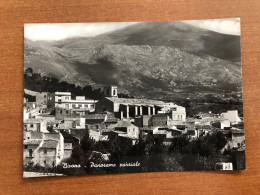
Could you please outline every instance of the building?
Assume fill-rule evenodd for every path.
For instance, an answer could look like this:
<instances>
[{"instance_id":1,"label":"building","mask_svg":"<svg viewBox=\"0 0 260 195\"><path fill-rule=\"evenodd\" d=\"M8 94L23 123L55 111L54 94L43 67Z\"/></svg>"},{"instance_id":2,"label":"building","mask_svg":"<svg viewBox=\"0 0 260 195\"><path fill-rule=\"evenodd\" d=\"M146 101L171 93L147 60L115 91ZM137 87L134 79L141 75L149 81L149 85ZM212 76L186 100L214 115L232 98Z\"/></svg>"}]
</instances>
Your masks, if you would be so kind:
<instances>
[{"instance_id":1,"label":"building","mask_svg":"<svg viewBox=\"0 0 260 195\"><path fill-rule=\"evenodd\" d=\"M32 118L34 119L28 119L24 121L24 131L28 131L41 132L48 132L47 129L47 124L46 120L45 120L41 118L35 118L37 119Z\"/></svg>"},{"instance_id":2,"label":"building","mask_svg":"<svg viewBox=\"0 0 260 195\"><path fill-rule=\"evenodd\" d=\"M36 93L36 102L38 105L42 104L47 105L47 100L48 92L38 92L40 93Z\"/></svg>"},{"instance_id":3,"label":"building","mask_svg":"<svg viewBox=\"0 0 260 195\"><path fill-rule=\"evenodd\" d=\"M149 115L154 115L158 113L162 109L168 106L169 106L169 104L162 101L157 100L143 99L123 98L110 97L106 97L101 100L99 100L96 104L95 112L98 113L108 112L115 113L115 116L120 119L125 118L133 118L138 116ZM185 116L186 118L186 113Z\"/></svg>"},{"instance_id":4,"label":"building","mask_svg":"<svg viewBox=\"0 0 260 195\"><path fill-rule=\"evenodd\" d=\"M95 108L95 103L97 102L96 100L86 99L85 100L85 96L76 96L76 98L74 99L71 98L71 93L69 92L55 92L55 107L57 107L69 109L74 109L74 111L78 110L79 109L83 109L87 110L91 112L94 112Z\"/></svg>"},{"instance_id":5,"label":"building","mask_svg":"<svg viewBox=\"0 0 260 195\"><path fill-rule=\"evenodd\" d=\"M64 139L61 133L51 133L31 132L25 132L24 141L24 149L23 151L24 165L32 164L33 165L37 165L48 168L48 167L51 168L58 165L64 158L69 158L71 154L72 150L72 144L70 143L64 143Z\"/></svg>"},{"instance_id":6,"label":"building","mask_svg":"<svg viewBox=\"0 0 260 195\"><path fill-rule=\"evenodd\" d=\"M153 115L152 118L152 126L166 126L171 124L171 120L172 120L169 116L168 114L155 114L157 115Z\"/></svg>"},{"instance_id":7,"label":"building","mask_svg":"<svg viewBox=\"0 0 260 195\"><path fill-rule=\"evenodd\" d=\"M110 87L105 87L104 89L104 93L106 97L118 97L117 86L108 86Z\"/></svg>"},{"instance_id":8,"label":"building","mask_svg":"<svg viewBox=\"0 0 260 195\"><path fill-rule=\"evenodd\" d=\"M238 115L238 111L236 110L231 110L224 113L220 113L222 114L220 116L227 120L231 123L236 124L242 121L239 117Z\"/></svg>"}]
</instances>

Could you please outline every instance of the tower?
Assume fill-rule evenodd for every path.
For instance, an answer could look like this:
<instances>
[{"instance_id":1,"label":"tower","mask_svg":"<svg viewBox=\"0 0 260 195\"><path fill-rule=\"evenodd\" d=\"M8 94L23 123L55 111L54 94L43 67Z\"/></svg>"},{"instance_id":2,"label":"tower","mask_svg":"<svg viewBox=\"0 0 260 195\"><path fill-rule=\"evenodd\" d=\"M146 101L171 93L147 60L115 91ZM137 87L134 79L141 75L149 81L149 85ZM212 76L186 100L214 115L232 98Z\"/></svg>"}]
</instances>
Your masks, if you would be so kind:
<instances>
[{"instance_id":1,"label":"tower","mask_svg":"<svg viewBox=\"0 0 260 195\"><path fill-rule=\"evenodd\" d=\"M108 86L110 87L105 87L104 91L105 89L105 96L108 97L118 97L117 86Z\"/></svg>"}]
</instances>

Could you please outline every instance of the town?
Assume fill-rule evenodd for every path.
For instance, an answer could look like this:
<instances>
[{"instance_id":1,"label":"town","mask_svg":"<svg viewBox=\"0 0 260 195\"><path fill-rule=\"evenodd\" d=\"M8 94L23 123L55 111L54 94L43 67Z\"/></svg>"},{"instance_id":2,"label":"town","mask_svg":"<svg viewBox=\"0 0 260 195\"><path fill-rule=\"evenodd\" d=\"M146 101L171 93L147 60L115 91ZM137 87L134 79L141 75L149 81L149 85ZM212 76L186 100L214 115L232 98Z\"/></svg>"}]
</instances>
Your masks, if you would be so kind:
<instances>
[{"instance_id":1,"label":"town","mask_svg":"<svg viewBox=\"0 0 260 195\"><path fill-rule=\"evenodd\" d=\"M224 113L200 113L192 117L187 117L185 108L172 102L168 102L160 100L129 98L122 98L118 97L118 90L117 86L106 86L104 90L105 97L99 100L88 99L84 96L74 96L69 92L37 92L26 90L26 93L35 96L35 102L31 102L24 98L24 108L23 113L24 119L23 157L25 170L30 171L27 167L41 167L42 172L48 172L48 169L59 166L71 157L76 142L79 145L86 133L93 142L109 142L123 143L134 146L143 141L149 141L149 137L162 140L162 144L166 147L170 147L176 138L185 136L192 140L199 139L208 136L217 132L221 132L227 141L224 147L220 148L220 152L224 153L232 149L235 153L235 158L233 162L219 162L215 163L214 169L222 170L245 169L245 144L243 118L239 117L237 110L228 110ZM91 157L97 152L104 161L108 161L112 154L92 150Z\"/></svg>"}]
</instances>

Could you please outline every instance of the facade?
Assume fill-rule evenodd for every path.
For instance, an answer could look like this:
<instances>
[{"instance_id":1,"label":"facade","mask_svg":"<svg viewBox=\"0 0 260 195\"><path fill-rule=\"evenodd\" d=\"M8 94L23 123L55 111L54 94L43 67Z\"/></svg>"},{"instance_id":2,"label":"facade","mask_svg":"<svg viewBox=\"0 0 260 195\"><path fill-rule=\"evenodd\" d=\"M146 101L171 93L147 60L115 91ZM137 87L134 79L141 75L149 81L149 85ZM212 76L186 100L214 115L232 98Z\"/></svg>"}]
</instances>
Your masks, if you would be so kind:
<instances>
[{"instance_id":1,"label":"facade","mask_svg":"<svg viewBox=\"0 0 260 195\"><path fill-rule=\"evenodd\" d=\"M42 104L47 105L47 100L48 92L40 92L42 93L37 93L36 96L36 102L38 105Z\"/></svg>"},{"instance_id":2,"label":"facade","mask_svg":"<svg viewBox=\"0 0 260 195\"><path fill-rule=\"evenodd\" d=\"M55 107L58 107L68 109L74 109L74 111L78 110L83 109L87 110L91 112L94 112L95 108L95 104L97 101L95 100L85 99L85 96L76 96L76 98L74 99L71 98L71 93L69 92L55 92Z\"/></svg>"},{"instance_id":3,"label":"facade","mask_svg":"<svg viewBox=\"0 0 260 195\"><path fill-rule=\"evenodd\" d=\"M232 123L236 124L242 121L239 117L238 115L238 111L236 110L231 110L224 113L220 113L222 114L220 116L227 120L231 123Z\"/></svg>"},{"instance_id":4,"label":"facade","mask_svg":"<svg viewBox=\"0 0 260 195\"><path fill-rule=\"evenodd\" d=\"M51 168L58 165L64 158L68 158L70 156L72 149L72 144L70 143L64 143L64 139L61 133L52 133L32 132L25 132L24 135L24 141L23 145L24 145L23 155L24 161L24 165L32 164L34 165L38 164L40 166L45 167L49 167Z\"/></svg>"},{"instance_id":5,"label":"facade","mask_svg":"<svg viewBox=\"0 0 260 195\"><path fill-rule=\"evenodd\" d=\"M28 131L41 132L48 132L47 129L47 124L46 120L45 120L41 118L36 118L38 119L28 119L24 121L24 131Z\"/></svg>"},{"instance_id":6,"label":"facade","mask_svg":"<svg viewBox=\"0 0 260 195\"><path fill-rule=\"evenodd\" d=\"M106 97L118 97L117 86L108 86L110 87L105 87L104 89L104 93Z\"/></svg>"},{"instance_id":7,"label":"facade","mask_svg":"<svg viewBox=\"0 0 260 195\"><path fill-rule=\"evenodd\" d=\"M154 115L158 113L173 113L172 116L178 120L185 120L186 118L186 112L184 107L181 107L176 105L172 103L166 103L162 101L156 100L144 99L124 98L110 97L106 97L101 100L99 100L96 104L95 112L98 113L110 112L115 114L116 117L121 119L126 118L133 118L138 116L149 115Z\"/></svg>"}]
</instances>

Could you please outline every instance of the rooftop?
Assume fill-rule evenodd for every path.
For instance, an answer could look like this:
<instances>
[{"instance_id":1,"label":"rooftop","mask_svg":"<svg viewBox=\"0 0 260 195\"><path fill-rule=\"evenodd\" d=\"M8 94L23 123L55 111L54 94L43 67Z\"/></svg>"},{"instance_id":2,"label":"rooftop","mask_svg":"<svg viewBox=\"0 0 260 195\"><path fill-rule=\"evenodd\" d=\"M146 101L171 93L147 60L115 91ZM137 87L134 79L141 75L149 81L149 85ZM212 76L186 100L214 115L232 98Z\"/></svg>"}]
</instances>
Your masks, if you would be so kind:
<instances>
[{"instance_id":1,"label":"rooftop","mask_svg":"<svg viewBox=\"0 0 260 195\"><path fill-rule=\"evenodd\" d=\"M44 121L44 119L40 118L30 118L32 119L27 119L23 122L26 123L40 123Z\"/></svg>"},{"instance_id":2,"label":"rooftop","mask_svg":"<svg viewBox=\"0 0 260 195\"><path fill-rule=\"evenodd\" d=\"M23 144L26 145L38 145L43 141L41 140L24 140Z\"/></svg>"},{"instance_id":3,"label":"rooftop","mask_svg":"<svg viewBox=\"0 0 260 195\"><path fill-rule=\"evenodd\" d=\"M119 123L116 124L116 127L126 127L135 126L135 125L128 121L121 120L117 122Z\"/></svg>"},{"instance_id":4,"label":"rooftop","mask_svg":"<svg viewBox=\"0 0 260 195\"><path fill-rule=\"evenodd\" d=\"M166 103L162 101L157 100L143 99L126 98L121 98L109 97L105 97L109 100L116 103L131 105L131 104L134 105L138 104L143 105L165 105Z\"/></svg>"},{"instance_id":5,"label":"rooftop","mask_svg":"<svg viewBox=\"0 0 260 195\"><path fill-rule=\"evenodd\" d=\"M60 139L60 134L58 133L44 133L44 139L47 140L54 140L59 141Z\"/></svg>"},{"instance_id":6,"label":"rooftop","mask_svg":"<svg viewBox=\"0 0 260 195\"><path fill-rule=\"evenodd\" d=\"M53 148L51 149L55 148L53 149L57 148L59 142L55 140L44 140L43 144L41 148Z\"/></svg>"}]
</instances>

